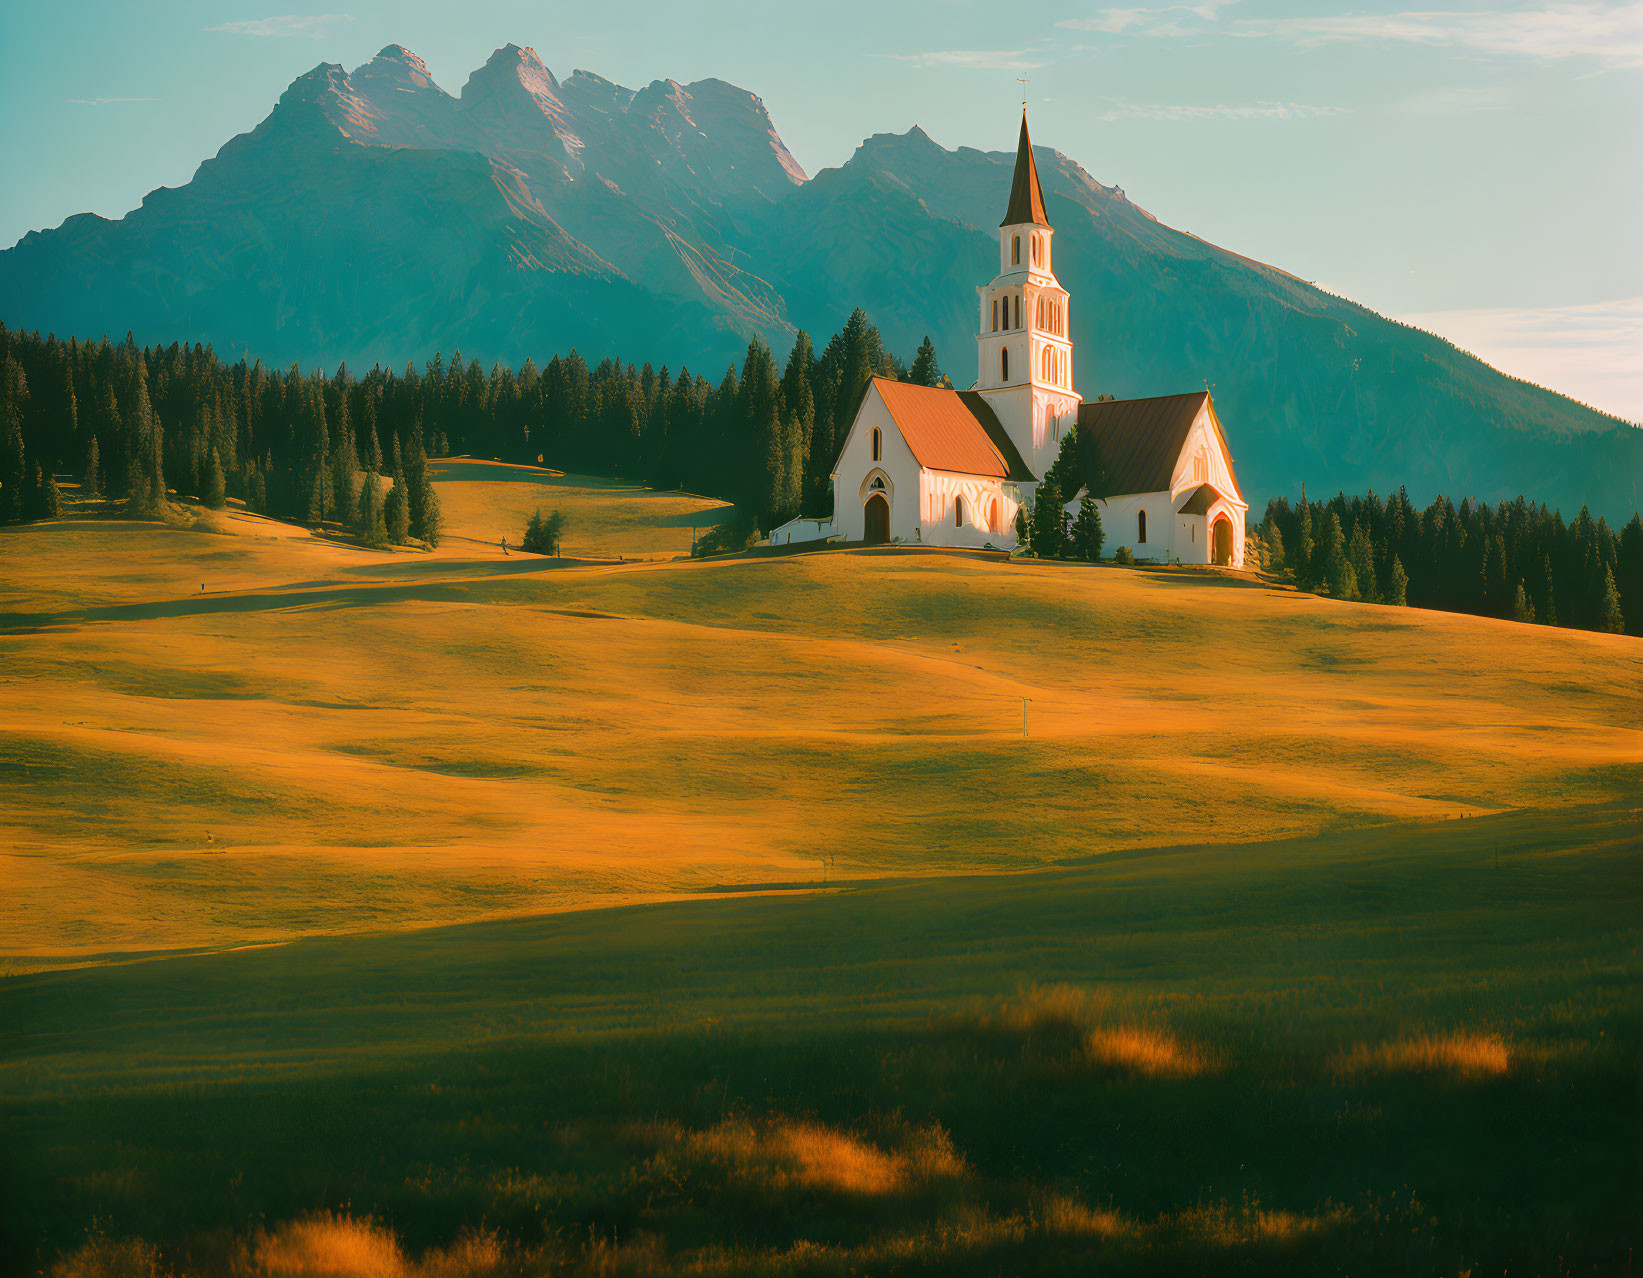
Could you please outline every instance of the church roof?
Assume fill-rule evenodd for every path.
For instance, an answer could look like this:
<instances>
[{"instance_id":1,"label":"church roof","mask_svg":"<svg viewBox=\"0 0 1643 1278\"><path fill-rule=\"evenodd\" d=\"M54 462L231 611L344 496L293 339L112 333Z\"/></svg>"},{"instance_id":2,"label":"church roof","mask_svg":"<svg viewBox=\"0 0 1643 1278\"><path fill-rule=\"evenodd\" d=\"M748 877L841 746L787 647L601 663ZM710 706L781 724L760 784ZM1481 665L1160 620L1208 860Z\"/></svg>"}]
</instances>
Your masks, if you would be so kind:
<instances>
[{"instance_id":1,"label":"church roof","mask_svg":"<svg viewBox=\"0 0 1643 1278\"><path fill-rule=\"evenodd\" d=\"M1032 150L1025 110L1023 110L1017 157L1009 202L1001 227L1020 224L1049 226L1040 183Z\"/></svg>"},{"instance_id":2,"label":"church roof","mask_svg":"<svg viewBox=\"0 0 1643 1278\"><path fill-rule=\"evenodd\" d=\"M1082 403L1078 413L1078 429L1096 431L1109 492L1115 494L1159 492L1168 490L1185 443L1200 410L1208 403L1210 420L1231 471L1231 455L1207 390L1184 394L1131 400L1104 400Z\"/></svg>"},{"instance_id":3,"label":"church roof","mask_svg":"<svg viewBox=\"0 0 1643 1278\"><path fill-rule=\"evenodd\" d=\"M1187 515L1204 515L1221 495L1212 485L1205 483L1199 486L1182 506L1178 508L1177 513Z\"/></svg>"},{"instance_id":4,"label":"church roof","mask_svg":"<svg viewBox=\"0 0 1643 1278\"><path fill-rule=\"evenodd\" d=\"M988 402L978 392L924 387L875 376L871 384L877 388L895 425L922 468L1026 482L1035 479Z\"/></svg>"}]
</instances>

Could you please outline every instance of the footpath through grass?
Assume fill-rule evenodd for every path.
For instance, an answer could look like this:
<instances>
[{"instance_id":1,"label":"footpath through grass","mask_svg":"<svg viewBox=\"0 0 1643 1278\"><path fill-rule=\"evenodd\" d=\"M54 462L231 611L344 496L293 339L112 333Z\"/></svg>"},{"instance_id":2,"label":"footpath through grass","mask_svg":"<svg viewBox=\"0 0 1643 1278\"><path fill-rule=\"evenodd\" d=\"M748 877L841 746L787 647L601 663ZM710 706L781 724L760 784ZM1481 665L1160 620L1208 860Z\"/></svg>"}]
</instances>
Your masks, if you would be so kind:
<instances>
[{"instance_id":1,"label":"footpath through grass","mask_svg":"<svg viewBox=\"0 0 1643 1278\"><path fill-rule=\"evenodd\" d=\"M1625 1273L1638 1245L1643 821L1632 805L1389 827L1261 845L1137 853L1030 875L973 877L573 914L17 977L0 984L0 1098L6 1150L0 1210L6 1269L78 1272L157 1263L180 1273L875 1273L970 1272Z\"/></svg>"}]
</instances>

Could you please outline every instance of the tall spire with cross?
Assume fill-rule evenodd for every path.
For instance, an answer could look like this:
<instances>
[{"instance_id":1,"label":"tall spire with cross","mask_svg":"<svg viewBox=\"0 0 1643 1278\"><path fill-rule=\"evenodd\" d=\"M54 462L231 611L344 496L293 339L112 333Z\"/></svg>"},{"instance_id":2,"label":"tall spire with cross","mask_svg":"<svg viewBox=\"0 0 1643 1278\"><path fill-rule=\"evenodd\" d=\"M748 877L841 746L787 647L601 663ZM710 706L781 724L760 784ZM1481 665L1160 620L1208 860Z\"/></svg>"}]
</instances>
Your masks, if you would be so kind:
<instances>
[{"instance_id":1,"label":"tall spire with cross","mask_svg":"<svg viewBox=\"0 0 1643 1278\"><path fill-rule=\"evenodd\" d=\"M1049 226L1035 161L1024 106L1022 117L1014 176L1007 210L999 226L1024 225Z\"/></svg>"},{"instance_id":2,"label":"tall spire with cross","mask_svg":"<svg viewBox=\"0 0 1643 1278\"><path fill-rule=\"evenodd\" d=\"M1000 225L999 274L980 290L977 387L1035 474L1041 474L1055 460L1063 433L1081 402L1073 380L1068 295L1053 271L1052 239L1055 232L1049 223L1024 108L1008 207Z\"/></svg>"}]
</instances>

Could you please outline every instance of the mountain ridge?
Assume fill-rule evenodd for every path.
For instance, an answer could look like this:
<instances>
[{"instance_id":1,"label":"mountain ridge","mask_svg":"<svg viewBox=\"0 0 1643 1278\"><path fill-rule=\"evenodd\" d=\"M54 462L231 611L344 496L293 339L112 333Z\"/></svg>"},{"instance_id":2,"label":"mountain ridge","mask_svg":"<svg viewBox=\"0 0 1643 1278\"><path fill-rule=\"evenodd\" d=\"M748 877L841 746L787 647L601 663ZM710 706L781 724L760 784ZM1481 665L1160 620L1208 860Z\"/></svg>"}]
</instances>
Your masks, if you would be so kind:
<instances>
[{"instance_id":1,"label":"mountain ridge","mask_svg":"<svg viewBox=\"0 0 1643 1278\"><path fill-rule=\"evenodd\" d=\"M256 128L230 139L180 188L158 188L122 219L77 215L0 253L0 316L7 324L90 337L130 328L142 341L199 340L280 363L396 363L454 349L513 364L569 349L712 372L757 336L782 352L797 328L828 334L859 304L895 351L909 352L928 332L958 386L973 379L976 286L993 274L996 218L1013 172L1013 154L940 146L922 127L868 136L844 164L808 176L757 95L716 78L627 88L580 68L561 81L529 46L502 46L452 96L405 46L390 45L351 72L324 62L295 79ZM1257 496L1313 485L1533 496L1620 514L1639 505L1643 430L1489 367L1452 344L1161 221L1057 150L1035 147L1070 307L1076 382L1087 396L1165 393L1209 384L1232 429L1241 472Z\"/></svg>"}]
</instances>

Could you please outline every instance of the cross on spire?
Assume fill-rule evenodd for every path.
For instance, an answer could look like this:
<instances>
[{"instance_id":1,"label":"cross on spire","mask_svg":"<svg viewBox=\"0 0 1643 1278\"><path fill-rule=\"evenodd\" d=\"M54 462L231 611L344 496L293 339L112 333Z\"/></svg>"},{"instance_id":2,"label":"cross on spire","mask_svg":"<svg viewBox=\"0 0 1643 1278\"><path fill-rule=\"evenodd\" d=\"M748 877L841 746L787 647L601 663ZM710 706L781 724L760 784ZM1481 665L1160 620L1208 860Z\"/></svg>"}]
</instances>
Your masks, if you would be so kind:
<instances>
[{"instance_id":1,"label":"cross on spire","mask_svg":"<svg viewBox=\"0 0 1643 1278\"><path fill-rule=\"evenodd\" d=\"M1022 105L1024 112L1027 106L1027 86L1030 81L1026 78L1017 77L1017 81L1023 85L1023 94Z\"/></svg>"}]
</instances>

